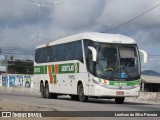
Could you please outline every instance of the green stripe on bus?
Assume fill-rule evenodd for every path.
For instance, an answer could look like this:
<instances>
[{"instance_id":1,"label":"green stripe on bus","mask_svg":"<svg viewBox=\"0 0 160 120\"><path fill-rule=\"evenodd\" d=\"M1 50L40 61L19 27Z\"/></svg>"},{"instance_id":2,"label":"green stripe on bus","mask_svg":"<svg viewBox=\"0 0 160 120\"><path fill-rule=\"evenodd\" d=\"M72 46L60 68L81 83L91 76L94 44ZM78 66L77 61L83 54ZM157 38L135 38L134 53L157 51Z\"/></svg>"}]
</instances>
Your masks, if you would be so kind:
<instances>
[{"instance_id":1,"label":"green stripe on bus","mask_svg":"<svg viewBox=\"0 0 160 120\"><path fill-rule=\"evenodd\" d=\"M69 63L67 64L59 64L58 67L58 74L73 73L79 73L79 63ZM43 66L34 66L34 74L47 74L48 73L47 69L47 65ZM55 74L55 65L52 65L52 74Z\"/></svg>"},{"instance_id":2,"label":"green stripe on bus","mask_svg":"<svg viewBox=\"0 0 160 120\"><path fill-rule=\"evenodd\" d=\"M69 63L67 64L59 64L58 72L59 74L68 73L79 73L79 63Z\"/></svg>"},{"instance_id":3,"label":"green stripe on bus","mask_svg":"<svg viewBox=\"0 0 160 120\"><path fill-rule=\"evenodd\" d=\"M53 64L52 66L52 74L56 73L55 72L55 68Z\"/></svg>"},{"instance_id":4,"label":"green stripe on bus","mask_svg":"<svg viewBox=\"0 0 160 120\"><path fill-rule=\"evenodd\" d=\"M47 74L47 66L44 66L44 70L45 68L44 73Z\"/></svg>"},{"instance_id":5,"label":"green stripe on bus","mask_svg":"<svg viewBox=\"0 0 160 120\"><path fill-rule=\"evenodd\" d=\"M139 83L139 80L135 80L133 81L120 82L114 81L109 81L109 85L116 86L132 86Z\"/></svg>"},{"instance_id":6,"label":"green stripe on bus","mask_svg":"<svg viewBox=\"0 0 160 120\"><path fill-rule=\"evenodd\" d=\"M56 75L53 75L54 80L54 84L58 83L57 82L57 80Z\"/></svg>"},{"instance_id":7,"label":"green stripe on bus","mask_svg":"<svg viewBox=\"0 0 160 120\"><path fill-rule=\"evenodd\" d=\"M34 74L45 74L45 66L34 66Z\"/></svg>"}]
</instances>

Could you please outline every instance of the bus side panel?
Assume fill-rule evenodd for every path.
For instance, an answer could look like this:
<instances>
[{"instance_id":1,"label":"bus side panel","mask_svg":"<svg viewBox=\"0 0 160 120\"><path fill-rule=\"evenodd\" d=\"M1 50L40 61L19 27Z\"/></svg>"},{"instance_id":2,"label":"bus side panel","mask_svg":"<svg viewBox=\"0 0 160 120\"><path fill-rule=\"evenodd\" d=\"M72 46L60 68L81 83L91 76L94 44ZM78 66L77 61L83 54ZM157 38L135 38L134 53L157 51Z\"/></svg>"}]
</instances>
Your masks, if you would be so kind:
<instances>
[{"instance_id":1,"label":"bus side panel","mask_svg":"<svg viewBox=\"0 0 160 120\"><path fill-rule=\"evenodd\" d=\"M57 80L57 83L49 83L49 91L52 93L61 93L61 88L62 90L61 85L61 81L59 80Z\"/></svg>"},{"instance_id":2,"label":"bus side panel","mask_svg":"<svg viewBox=\"0 0 160 120\"><path fill-rule=\"evenodd\" d=\"M78 87L78 83L79 81L82 82L84 89L84 94L87 95L88 95L88 73L86 72L86 68L85 64L74 60L74 61L65 62L47 65L48 64L38 65L40 66L35 66L34 83L35 83L34 88L39 91L40 91L40 84L42 80L45 86L45 82L47 81L49 85L49 92L53 93L70 94L77 94ZM56 69L55 65L58 65L58 69ZM51 72L48 71L50 70L49 68L51 65ZM63 69L66 68L68 69ZM74 64L74 68L73 66ZM68 67L69 65L69 69Z\"/></svg>"},{"instance_id":3,"label":"bus side panel","mask_svg":"<svg viewBox=\"0 0 160 120\"><path fill-rule=\"evenodd\" d=\"M60 85L61 91L60 93L65 94L72 94L77 95L78 85L78 81L81 81L83 85L84 89L85 96L86 95L88 95L88 84L87 73L77 73L75 74L63 74L57 75L57 80L60 81Z\"/></svg>"},{"instance_id":4,"label":"bus side panel","mask_svg":"<svg viewBox=\"0 0 160 120\"><path fill-rule=\"evenodd\" d=\"M55 84L59 86L60 86L60 87L56 89L55 87L55 91L60 93L65 94L72 94L76 95L77 94L78 86L78 81L81 81L83 83L84 87L84 91L87 96L88 94L88 78L87 74L88 75L86 71L86 67L85 64L77 61L71 61L64 64L63 66L65 66L65 64L67 65L68 64L73 64L71 63L78 64L76 63L80 64L76 67L75 66L74 72L72 71L73 72L64 71L64 73L60 73L56 75L56 80L58 84ZM61 68L62 66L59 68L62 69L64 68ZM57 89L61 89L59 90L57 91Z\"/></svg>"},{"instance_id":5,"label":"bus side panel","mask_svg":"<svg viewBox=\"0 0 160 120\"><path fill-rule=\"evenodd\" d=\"M36 91L40 91L40 86L39 75L35 75L34 73L33 81L34 85L33 84L33 89L38 90Z\"/></svg>"},{"instance_id":6,"label":"bus side panel","mask_svg":"<svg viewBox=\"0 0 160 120\"><path fill-rule=\"evenodd\" d=\"M83 72L81 76L80 77L82 78L82 82L84 91L84 95L89 96L89 85L88 72L84 73Z\"/></svg>"},{"instance_id":7,"label":"bus side panel","mask_svg":"<svg viewBox=\"0 0 160 120\"><path fill-rule=\"evenodd\" d=\"M40 84L42 80L43 82L44 87L45 85L45 81L48 81L49 84L48 78L49 79L47 74L34 74L34 80L33 78L34 84L33 88L38 91L40 91Z\"/></svg>"}]
</instances>

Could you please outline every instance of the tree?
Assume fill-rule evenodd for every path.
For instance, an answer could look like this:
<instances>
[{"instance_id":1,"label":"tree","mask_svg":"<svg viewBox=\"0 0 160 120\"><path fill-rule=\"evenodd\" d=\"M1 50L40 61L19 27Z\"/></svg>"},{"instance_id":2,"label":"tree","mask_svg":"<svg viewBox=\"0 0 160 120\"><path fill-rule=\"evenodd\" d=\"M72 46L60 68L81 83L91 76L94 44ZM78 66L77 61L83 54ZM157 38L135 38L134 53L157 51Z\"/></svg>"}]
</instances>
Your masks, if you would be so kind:
<instances>
[{"instance_id":1,"label":"tree","mask_svg":"<svg viewBox=\"0 0 160 120\"><path fill-rule=\"evenodd\" d=\"M9 61L10 66L9 69L10 73L17 74L33 74L33 61L29 61L25 60L27 61L16 60L14 61Z\"/></svg>"}]
</instances>

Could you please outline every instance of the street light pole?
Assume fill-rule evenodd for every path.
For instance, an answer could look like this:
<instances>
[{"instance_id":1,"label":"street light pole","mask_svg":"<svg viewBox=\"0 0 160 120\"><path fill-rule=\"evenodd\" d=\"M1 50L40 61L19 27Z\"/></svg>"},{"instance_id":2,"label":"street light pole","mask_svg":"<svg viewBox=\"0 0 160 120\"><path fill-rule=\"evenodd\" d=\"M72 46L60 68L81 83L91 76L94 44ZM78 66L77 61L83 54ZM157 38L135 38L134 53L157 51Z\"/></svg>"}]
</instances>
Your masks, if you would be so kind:
<instances>
[{"instance_id":1,"label":"street light pole","mask_svg":"<svg viewBox=\"0 0 160 120\"><path fill-rule=\"evenodd\" d=\"M33 0L28 0L28 1L33 3L39 7L38 12L38 27L37 38L36 45L38 45L38 41L40 37L40 24L39 26L40 22L41 10L42 5L43 6L49 4L59 4L59 2L45 3L43 5L41 0L39 0L39 3L32 1Z\"/></svg>"},{"instance_id":2,"label":"street light pole","mask_svg":"<svg viewBox=\"0 0 160 120\"><path fill-rule=\"evenodd\" d=\"M39 36L40 32L40 25L39 27L40 21L41 9L41 0L40 0L40 4L35 4L37 5L39 9L38 16L38 32L37 36L38 34L37 38L36 45L38 45Z\"/></svg>"}]
</instances>

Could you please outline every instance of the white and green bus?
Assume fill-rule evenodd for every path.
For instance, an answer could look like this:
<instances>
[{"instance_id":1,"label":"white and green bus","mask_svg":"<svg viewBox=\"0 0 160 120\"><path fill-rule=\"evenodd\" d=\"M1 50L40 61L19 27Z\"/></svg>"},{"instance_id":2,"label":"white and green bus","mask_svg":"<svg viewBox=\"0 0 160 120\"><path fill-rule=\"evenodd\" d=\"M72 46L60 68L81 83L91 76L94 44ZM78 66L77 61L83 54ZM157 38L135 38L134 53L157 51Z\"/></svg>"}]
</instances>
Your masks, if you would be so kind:
<instances>
[{"instance_id":1,"label":"white and green bus","mask_svg":"<svg viewBox=\"0 0 160 120\"><path fill-rule=\"evenodd\" d=\"M57 98L58 95L70 95L72 99L77 100L84 102L88 100L88 98L96 98L115 99L116 104L123 104L125 97L137 97L139 96L141 80L141 76L140 57L138 48L136 42L131 38L123 35L117 34L96 33L92 33L84 33L71 36L67 37L45 44L37 46L35 50L34 75L34 88L40 91L42 97L47 98Z\"/></svg>"}]
</instances>

